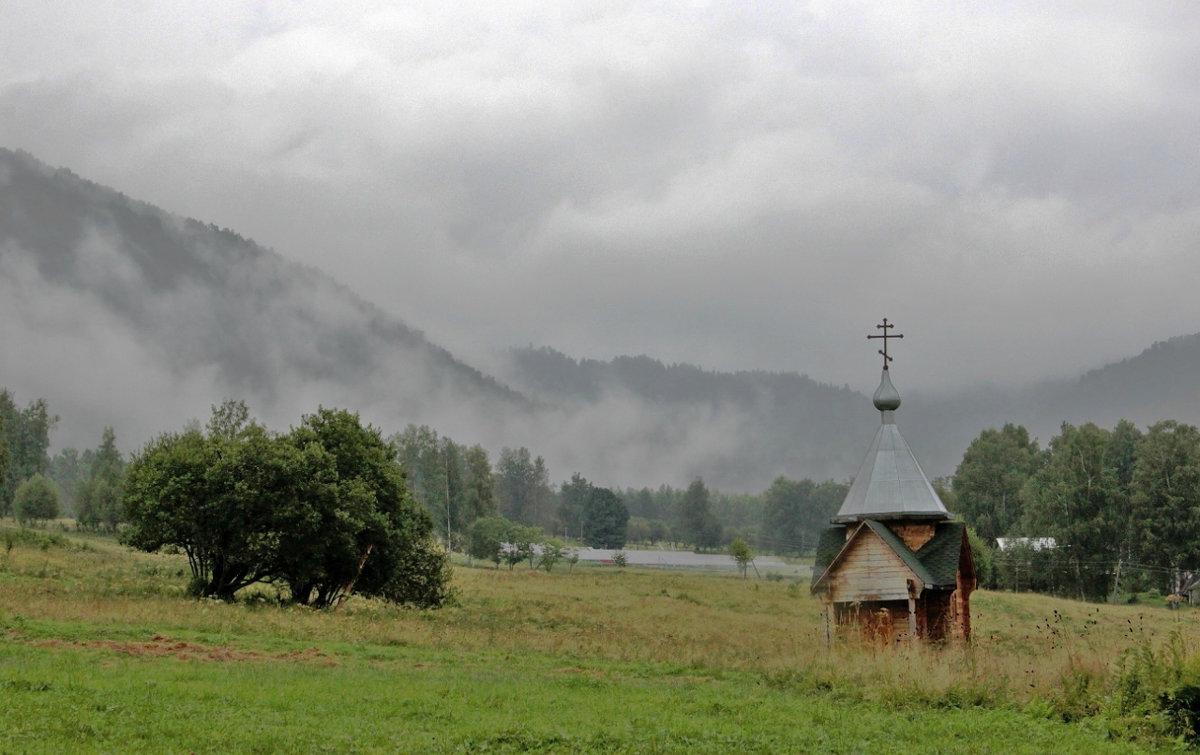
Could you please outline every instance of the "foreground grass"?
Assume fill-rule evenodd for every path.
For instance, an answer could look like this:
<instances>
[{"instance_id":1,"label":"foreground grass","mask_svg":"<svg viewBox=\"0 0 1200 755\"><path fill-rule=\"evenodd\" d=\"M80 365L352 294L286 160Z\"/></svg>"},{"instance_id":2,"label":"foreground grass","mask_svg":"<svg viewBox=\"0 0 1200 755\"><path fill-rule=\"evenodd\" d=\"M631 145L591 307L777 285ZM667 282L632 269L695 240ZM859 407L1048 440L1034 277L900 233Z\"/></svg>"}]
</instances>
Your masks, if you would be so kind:
<instances>
[{"instance_id":1,"label":"foreground grass","mask_svg":"<svg viewBox=\"0 0 1200 755\"><path fill-rule=\"evenodd\" d=\"M992 751L1121 751L1176 745L1161 710L1121 704L1122 678L1145 684L1161 666L1186 662L1200 613L1088 605L1024 595L978 593L973 601L977 642L967 648L871 648L848 642L824 649L819 607L803 585L659 571L576 569L572 574L457 568L460 599L453 608L422 613L355 599L337 614L279 607L268 598L231 606L183 597L184 565L177 557L131 553L104 539L59 538L57 544L27 536L0 557L0 652L0 751L398 751L725 752Z\"/></svg>"}]
</instances>

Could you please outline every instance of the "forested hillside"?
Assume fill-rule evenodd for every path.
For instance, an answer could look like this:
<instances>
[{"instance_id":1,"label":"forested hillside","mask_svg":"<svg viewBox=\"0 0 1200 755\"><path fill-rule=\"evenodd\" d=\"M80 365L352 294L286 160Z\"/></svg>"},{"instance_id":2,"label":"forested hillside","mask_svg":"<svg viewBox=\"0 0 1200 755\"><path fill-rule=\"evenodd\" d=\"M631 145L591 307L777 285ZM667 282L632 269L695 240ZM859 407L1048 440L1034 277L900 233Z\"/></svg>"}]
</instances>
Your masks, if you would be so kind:
<instances>
[{"instance_id":1,"label":"forested hillside","mask_svg":"<svg viewBox=\"0 0 1200 755\"><path fill-rule=\"evenodd\" d=\"M533 395L576 406L594 405L608 397L625 396L680 412L717 409L741 413L747 431L741 439L743 453L730 461L756 471L747 476L759 480L768 468L790 476L845 478L854 472L878 419L868 397L854 390L821 384L799 374L756 372L717 373L689 365L668 365L646 356L617 358L610 361L577 359L548 348L512 349L510 370L501 374L508 383ZM904 400L896 419L929 475L936 477L952 474L968 444L983 429L1011 422L1025 425L1034 436L1045 440L1057 434L1062 423L1111 425L1124 418L1142 427L1164 419L1200 424L1200 333L1156 343L1139 355L1089 372L1077 379L1047 382L1017 390L985 386L960 393L933 395L905 383L903 361L893 368L893 378Z\"/></svg>"},{"instance_id":2,"label":"forested hillside","mask_svg":"<svg viewBox=\"0 0 1200 755\"><path fill-rule=\"evenodd\" d=\"M488 374L452 356L395 315L405 302L368 303L323 272L302 266L227 229L184 219L13 151L0 151L0 384L23 396L45 398L65 420L54 429L53 447L88 447L109 426L133 448L159 432L208 415L210 407L228 398L245 401L262 420L278 427L318 405L352 408L390 435L411 424L426 425L469 446L481 443L494 457L503 448L526 447L545 458L551 479L561 482L577 472L607 487L685 486L698 476L720 491L761 492L777 477L845 480L854 472L878 419L866 394L813 381L802 374L747 371L720 373L640 356L597 361L546 348L514 349ZM894 379L905 401L897 420L931 478L951 473L980 429L1015 421L1045 440L1064 422L1110 425L1125 417L1142 427L1161 418L1200 423L1200 335L1160 342L1138 356L1068 380L1011 391L985 387L954 395L930 395L905 380L903 356L894 367ZM874 375L846 377L860 385ZM330 249L331 270L341 250Z\"/></svg>"},{"instance_id":3,"label":"forested hillside","mask_svg":"<svg viewBox=\"0 0 1200 755\"><path fill-rule=\"evenodd\" d=\"M207 414L207 407L226 397L244 398L266 417L287 416L299 399L361 407L372 418L451 422L441 409L450 404L472 420L530 408L529 401L455 358L398 319L358 297L321 271L300 266L228 230L178 217L61 170L53 170L25 154L0 149L0 268L5 312L4 384L45 395L68 416L98 416L99 424L114 425L140 436ZM177 409L155 419L144 416L165 407ZM96 435L98 428L85 428L81 437Z\"/></svg>"},{"instance_id":4,"label":"forested hillside","mask_svg":"<svg viewBox=\"0 0 1200 755\"><path fill-rule=\"evenodd\" d=\"M755 371L719 373L684 364L667 365L648 356L619 357L608 362L573 358L550 348L511 350L511 371L503 374L505 380L527 393L568 406L582 406L620 400L642 402L668 414L710 413L714 416L735 416L741 418L730 456L714 461L709 470L696 470L721 486L744 490L761 489L779 474L825 478L846 477L857 465L878 419L867 397L853 390L818 383L801 374Z\"/></svg>"}]
</instances>

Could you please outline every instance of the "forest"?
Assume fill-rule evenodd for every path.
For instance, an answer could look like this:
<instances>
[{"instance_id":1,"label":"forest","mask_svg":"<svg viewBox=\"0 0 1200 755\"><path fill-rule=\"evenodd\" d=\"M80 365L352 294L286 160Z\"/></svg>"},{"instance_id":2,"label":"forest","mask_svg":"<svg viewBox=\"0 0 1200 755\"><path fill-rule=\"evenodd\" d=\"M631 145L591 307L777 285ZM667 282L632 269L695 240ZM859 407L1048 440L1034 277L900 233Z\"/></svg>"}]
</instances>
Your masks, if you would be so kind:
<instances>
[{"instance_id":1,"label":"forest","mask_svg":"<svg viewBox=\"0 0 1200 755\"><path fill-rule=\"evenodd\" d=\"M1171 595L1185 590L1200 565L1200 433L1195 426L1164 419L1141 431L1129 421L1119 421L1111 430L1089 423L1078 426L1067 424L1042 448L1023 426L1009 424L984 430L968 447L951 483L947 503L989 545L998 546L1003 538L1006 548L984 551L985 586L1037 591L1087 599L1119 601L1145 590Z\"/></svg>"},{"instance_id":2,"label":"forest","mask_svg":"<svg viewBox=\"0 0 1200 755\"><path fill-rule=\"evenodd\" d=\"M970 526L982 587L1035 591L1092 600L1130 600L1139 593L1175 594L1185 590L1200 562L1200 430L1169 419L1141 430L1124 420L1108 431L1093 424L1064 425L1044 447L1020 424L984 429L968 446L953 476L933 482L948 509ZM500 564L502 547L517 543L527 558L534 543L558 555L577 545L617 549L636 546L725 552L736 539L750 544L756 552L804 558L842 501L850 481L777 478L761 493L722 493L697 476L687 487L606 488L575 473L555 484L543 457L524 447L502 449L494 460L481 445L465 446L427 426L411 425L387 437L372 428L380 448L402 479L404 504L421 513L420 527L452 550ZM50 455L50 436L58 419L41 397L21 407L9 390L0 391L0 462L3 512L30 526L63 516L83 530L141 532L130 519L151 496L144 489L139 500L128 473L160 450L165 439L200 433L196 427L152 441L128 457L117 449L115 430L106 427L95 449L64 448ZM235 402L214 408L214 417L240 406L239 427L258 427L244 406ZM298 449L303 424L287 433L261 432ZM210 582L199 591L219 592L211 573L195 573ZM328 583L320 601L327 601L335 588Z\"/></svg>"}]
</instances>

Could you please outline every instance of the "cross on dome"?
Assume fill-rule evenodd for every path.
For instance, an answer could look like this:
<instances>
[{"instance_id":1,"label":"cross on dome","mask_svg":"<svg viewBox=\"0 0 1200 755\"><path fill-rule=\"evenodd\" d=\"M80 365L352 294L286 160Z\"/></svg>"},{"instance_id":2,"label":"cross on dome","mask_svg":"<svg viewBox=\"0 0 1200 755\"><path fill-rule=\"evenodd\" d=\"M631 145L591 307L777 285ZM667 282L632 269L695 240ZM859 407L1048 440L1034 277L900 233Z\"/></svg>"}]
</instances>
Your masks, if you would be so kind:
<instances>
[{"instance_id":1,"label":"cross on dome","mask_svg":"<svg viewBox=\"0 0 1200 755\"><path fill-rule=\"evenodd\" d=\"M867 334L867 339L883 339L883 349L878 351L884 358L883 369L887 371L889 362L892 361L892 357L888 355L888 346L887 342L889 338L903 338L903 334L891 334L887 331L894 328L895 324L889 324L887 318L883 318L882 324L877 324L875 328L884 330L882 334Z\"/></svg>"}]
</instances>

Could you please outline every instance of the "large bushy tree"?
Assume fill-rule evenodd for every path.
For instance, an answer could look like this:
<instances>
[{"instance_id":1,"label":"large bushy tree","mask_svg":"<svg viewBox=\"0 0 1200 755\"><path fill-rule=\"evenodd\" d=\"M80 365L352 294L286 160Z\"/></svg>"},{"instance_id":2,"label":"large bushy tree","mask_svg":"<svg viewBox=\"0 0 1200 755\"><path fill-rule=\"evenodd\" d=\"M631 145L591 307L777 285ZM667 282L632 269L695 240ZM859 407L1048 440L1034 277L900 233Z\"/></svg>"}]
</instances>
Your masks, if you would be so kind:
<instances>
[{"instance_id":1,"label":"large bushy tree","mask_svg":"<svg viewBox=\"0 0 1200 755\"><path fill-rule=\"evenodd\" d=\"M124 542L150 552L168 546L179 547L188 557L196 594L230 600L238 589L278 574L279 518L295 499L295 480L308 480L311 475L291 448L276 442L263 427L253 422L230 436L193 430L159 436L135 456L129 468L123 502L131 525L123 534Z\"/></svg>"},{"instance_id":2,"label":"large bushy tree","mask_svg":"<svg viewBox=\"0 0 1200 755\"><path fill-rule=\"evenodd\" d=\"M1121 558L1125 519L1129 504L1108 457L1110 434L1089 422L1079 427L1064 424L1059 435L1051 440L1043 466L1027 480L1022 493L1024 513L1019 529L1027 535L1038 537L1053 537L1058 545L1055 555L1064 569L1058 580L1064 587L1069 585L1081 597L1103 597L1111 588L1111 571L1107 566Z\"/></svg>"},{"instance_id":3,"label":"large bushy tree","mask_svg":"<svg viewBox=\"0 0 1200 755\"><path fill-rule=\"evenodd\" d=\"M1162 421L1150 426L1141 441L1132 475L1133 500L1133 517L1144 562L1170 571L1173 576L1184 570L1200 572L1200 430L1193 426L1172 421Z\"/></svg>"},{"instance_id":4,"label":"large bushy tree","mask_svg":"<svg viewBox=\"0 0 1200 755\"><path fill-rule=\"evenodd\" d=\"M1028 431L1022 425L1005 424L1000 430L986 428L969 446L953 477L952 489L956 513L984 539L994 545L996 538L1012 534L1023 514L1021 492L1029 478L1036 472L1043 460L1036 441L1030 439Z\"/></svg>"},{"instance_id":5,"label":"large bushy tree","mask_svg":"<svg viewBox=\"0 0 1200 755\"><path fill-rule=\"evenodd\" d=\"M241 588L260 580L286 583L297 602L327 607L352 588L361 593L421 606L438 606L450 595L447 555L431 542L431 521L408 496L400 469L378 431L361 425L355 413L321 409L287 435L276 435L249 419L243 404L228 402L215 410L206 432L195 429L163 435L148 444L130 463L123 500L130 523L122 538L131 545L149 551L172 545L187 554L197 594L229 600Z\"/></svg>"},{"instance_id":6,"label":"large bushy tree","mask_svg":"<svg viewBox=\"0 0 1200 755\"><path fill-rule=\"evenodd\" d=\"M408 494L401 468L394 461L391 449L375 428L362 426L357 414L323 408L306 417L287 439L296 447L312 454L324 452L333 463L332 478L323 472L322 479L334 482L314 490L310 505L303 510L304 522L312 524L311 511L319 516L318 535L286 539L283 550L290 554L283 574L297 602L330 605L352 579L356 592L426 607L440 605L449 597L449 564L445 553L432 542L432 521Z\"/></svg>"}]
</instances>

